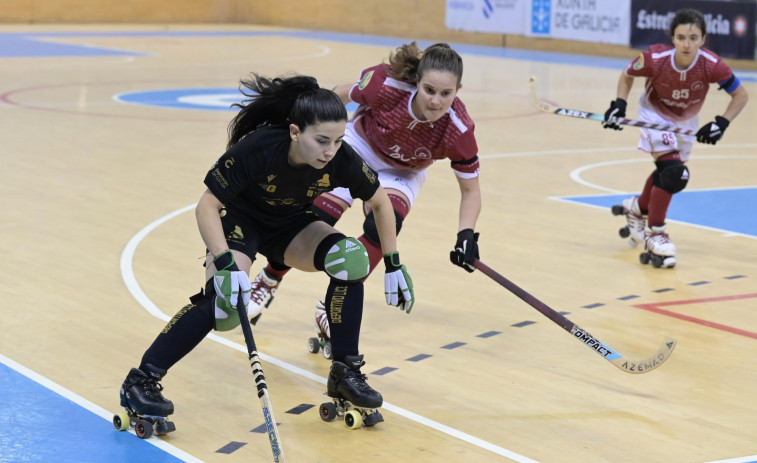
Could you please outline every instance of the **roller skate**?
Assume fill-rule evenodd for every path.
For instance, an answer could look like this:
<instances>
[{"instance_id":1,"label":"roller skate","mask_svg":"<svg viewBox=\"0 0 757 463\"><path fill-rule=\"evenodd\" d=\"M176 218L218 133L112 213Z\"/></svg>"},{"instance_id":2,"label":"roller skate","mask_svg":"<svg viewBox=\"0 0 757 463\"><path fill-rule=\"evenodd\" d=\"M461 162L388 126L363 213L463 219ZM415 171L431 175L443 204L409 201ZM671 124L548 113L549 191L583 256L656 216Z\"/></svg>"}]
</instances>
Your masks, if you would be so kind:
<instances>
[{"instance_id":1,"label":"roller skate","mask_svg":"<svg viewBox=\"0 0 757 463\"><path fill-rule=\"evenodd\" d=\"M316 354L321 350L326 359L332 359L332 351L329 324L328 323L328 318L324 304L320 301L318 301L316 306L314 327L317 337L312 337L308 339L308 352Z\"/></svg>"},{"instance_id":2,"label":"roller skate","mask_svg":"<svg viewBox=\"0 0 757 463\"><path fill-rule=\"evenodd\" d=\"M162 387L158 381L165 375L166 371L146 363L145 371L135 368L131 369L120 389L121 406L125 407L125 412L121 412L114 415L113 420L114 427L120 431L125 431L130 427L134 427L136 435L143 439L148 439L152 434L163 435L176 430L173 422L167 420L167 416L174 412L174 406L172 402L164 398L161 393Z\"/></svg>"},{"instance_id":3,"label":"roller skate","mask_svg":"<svg viewBox=\"0 0 757 463\"><path fill-rule=\"evenodd\" d=\"M273 295L277 289L281 280L272 277L263 269L255 278L252 282L251 287L251 299L247 310L250 317L250 323L256 325L262 314L263 308L269 307L273 299Z\"/></svg>"},{"instance_id":4,"label":"roller skate","mask_svg":"<svg viewBox=\"0 0 757 463\"><path fill-rule=\"evenodd\" d=\"M647 227L645 233L645 252L641 253L639 258L642 264L651 263L654 268L673 268L676 264L676 246L670 241L669 236L665 233L666 225L655 226Z\"/></svg>"},{"instance_id":5,"label":"roller skate","mask_svg":"<svg viewBox=\"0 0 757 463\"><path fill-rule=\"evenodd\" d=\"M622 204L612 206L611 211L613 215L625 215L627 221L627 225L619 229L619 235L623 238L629 238L628 242L631 247L635 247L644 242L645 237L646 217L640 210L638 203L638 196L633 196L623 200Z\"/></svg>"},{"instance_id":6,"label":"roller skate","mask_svg":"<svg viewBox=\"0 0 757 463\"><path fill-rule=\"evenodd\" d=\"M381 413L376 409L383 404L383 399L380 393L371 388L366 382L366 376L359 370L365 363L362 355L354 355L345 357L345 362L333 361L327 383L327 395L332 398L333 402L322 403L319 409L320 418L325 421L333 421L337 416L343 417L345 425L350 429L357 429L363 426L369 427L384 421Z\"/></svg>"}]
</instances>

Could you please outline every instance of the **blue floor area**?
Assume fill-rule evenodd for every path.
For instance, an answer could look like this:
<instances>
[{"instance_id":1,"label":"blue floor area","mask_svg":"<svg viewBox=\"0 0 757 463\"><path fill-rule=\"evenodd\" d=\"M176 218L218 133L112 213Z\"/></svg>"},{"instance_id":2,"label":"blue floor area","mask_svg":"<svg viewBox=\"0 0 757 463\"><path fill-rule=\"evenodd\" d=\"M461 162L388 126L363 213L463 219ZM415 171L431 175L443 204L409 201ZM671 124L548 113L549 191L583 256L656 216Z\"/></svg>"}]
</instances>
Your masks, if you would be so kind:
<instances>
[{"instance_id":1,"label":"blue floor area","mask_svg":"<svg viewBox=\"0 0 757 463\"><path fill-rule=\"evenodd\" d=\"M90 462L127 463L141 462L162 463L173 463L183 461L128 432L117 432L111 422L53 391L0 362L0 462L19 463L29 462L84 463ZM113 402L117 406L117 396Z\"/></svg>"},{"instance_id":2,"label":"blue floor area","mask_svg":"<svg viewBox=\"0 0 757 463\"><path fill-rule=\"evenodd\" d=\"M718 230L728 233L733 233L745 235L757 238L757 213L755 213L755 204L757 204L757 186L748 188L704 190L694 191L685 190L675 195L668 210L667 219L674 221ZM609 209L612 205L619 204L629 195L602 195L561 197L558 199Z\"/></svg>"}]
</instances>

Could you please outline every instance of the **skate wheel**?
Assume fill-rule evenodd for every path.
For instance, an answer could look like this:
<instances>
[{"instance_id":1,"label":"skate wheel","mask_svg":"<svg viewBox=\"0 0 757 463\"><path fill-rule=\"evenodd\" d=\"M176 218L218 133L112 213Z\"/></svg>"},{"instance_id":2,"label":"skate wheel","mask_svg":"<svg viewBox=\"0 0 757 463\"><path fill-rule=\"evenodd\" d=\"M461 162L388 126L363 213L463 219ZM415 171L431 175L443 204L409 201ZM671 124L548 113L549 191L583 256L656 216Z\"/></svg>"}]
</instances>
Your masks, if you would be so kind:
<instances>
[{"instance_id":1,"label":"skate wheel","mask_svg":"<svg viewBox=\"0 0 757 463\"><path fill-rule=\"evenodd\" d=\"M328 342L323 346L323 354L325 358L330 360L333 358L332 347L331 349L331 344L332 343Z\"/></svg>"},{"instance_id":2,"label":"skate wheel","mask_svg":"<svg viewBox=\"0 0 757 463\"><path fill-rule=\"evenodd\" d=\"M650 260L650 255L647 253L641 253L639 256L640 263L643 264L648 264Z\"/></svg>"},{"instance_id":3,"label":"skate wheel","mask_svg":"<svg viewBox=\"0 0 757 463\"><path fill-rule=\"evenodd\" d=\"M138 420L135 425L135 432L138 437L142 439L146 439L152 436L153 432L153 425L149 421L143 420Z\"/></svg>"},{"instance_id":4,"label":"skate wheel","mask_svg":"<svg viewBox=\"0 0 757 463\"><path fill-rule=\"evenodd\" d=\"M658 268L662 267L663 263L663 258L659 256L655 255L654 254L651 258L652 265L654 268Z\"/></svg>"},{"instance_id":5,"label":"skate wheel","mask_svg":"<svg viewBox=\"0 0 757 463\"><path fill-rule=\"evenodd\" d=\"M321 404L319 408L319 414L322 420L328 422L332 421L336 418L337 414L336 404L330 402L326 402Z\"/></svg>"},{"instance_id":6,"label":"skate wheel","mask_svg":"<svg viewBox=\"0 0 757 463\"><path fill-rule=\"evenodd\" d=\"M361 427L363 423L362 414L356 410L350 410L345 414L344 419L345 425L350 429L357 429Z\"/></svg>"},{"instance_id":7,"label":"skate wheel","mask_svg":"<svg viewBox=\"0 0 757 463\"><path fill-rule=\"evenodd\" d=\"M130 419L128 413L125 412L121 412L114 415L113 420L114 427L119 431L124 431L128 429L130 425Z\"/></svg>"},{"instance_id":8,"label":"skate wheel","mask_svg":"<svg viewBox=\"0 0 757 463\"><path fill-rule=\"evenodd\" d=\"M626 226L619 229L619 234L621 238L628 238L630 235L630 231L628 227L629 226Z\"/></svg>"},{"instance_id":9,"label":"skate wheel","mask_svg":"<svg viewBox=\"0 0 757 463\"><path fill-rule=\"evenodd\" d=\"M625 213L622 205L614 205L611 207L611 211L614 216L622 215Z\"/></svg>"},{"instance_id":10,"label":"skate wheel","mask_svg":"<svg viewBox=\"0 0 757 463\"><path fill-rule=\"evenodd\" d=\"M316 338L309 338L308 341L308 351L311 353L315 354L319 352L320 348L320 344L318 339Z\"/></svg>"}]
</instances>

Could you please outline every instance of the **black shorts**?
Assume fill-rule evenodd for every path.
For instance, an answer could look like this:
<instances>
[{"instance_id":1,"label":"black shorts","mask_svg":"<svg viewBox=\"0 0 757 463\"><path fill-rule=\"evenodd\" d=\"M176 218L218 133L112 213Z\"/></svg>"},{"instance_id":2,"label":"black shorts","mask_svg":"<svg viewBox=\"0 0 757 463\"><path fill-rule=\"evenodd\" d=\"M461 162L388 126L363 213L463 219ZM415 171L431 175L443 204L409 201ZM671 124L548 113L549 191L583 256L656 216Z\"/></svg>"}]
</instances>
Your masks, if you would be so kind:
<instances>
[{"instance_id":1,"label":"black shorts","mask_svg":"<svg viewBox=\"0 0 757 463\"><path fill-rule=\"evenodd\" d=\"M288 246L297 234L312 223L321 220L316 214L309 210L305 211L284 224L273 226L255 221L254 218L234 210L223 209L221 219L225 236L230 249L245 253L254 263L256 254L260 253L270 260L280 264L284 264L284 254Z\"/></svg>"}]
</instances>

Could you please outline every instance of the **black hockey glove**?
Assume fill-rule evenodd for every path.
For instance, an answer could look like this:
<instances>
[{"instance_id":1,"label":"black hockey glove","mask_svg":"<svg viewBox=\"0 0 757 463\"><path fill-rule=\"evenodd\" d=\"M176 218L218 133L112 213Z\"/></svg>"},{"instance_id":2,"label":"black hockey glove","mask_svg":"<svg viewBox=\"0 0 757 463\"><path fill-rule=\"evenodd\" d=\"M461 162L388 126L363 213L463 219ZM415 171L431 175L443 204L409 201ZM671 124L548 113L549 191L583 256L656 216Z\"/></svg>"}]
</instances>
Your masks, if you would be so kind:
<instances>
[{"instance_id":1,"label":"black hockey glove","mask_svg":"<svg viewBox=\"0 0 757 463\"><path fill-rule=\"evenodd\" d=\"M700 128L696 135L697 142L715 145L722 137L725 131L729 125L729 121L725 118L720 116L715 116L715 121L706 124Z\"/></svg>"},{"instance_id":2,"label":"black hockey glove","mask_svg":"<svg viewBox=\"0 0 757 463\"><path fill-rule=\"evenodd\" d=\"M455 245L454 250L450 252L450 259L452 263L463 268L468 272L472 272L476 269L473 265L474 259L479 259L479 251L477 243L479 235L479 233L474 233L473 229L465 229L457 233L457 241Z\"/></svg>"},{"instance_id":3,"label":"black hockey glove","mask_svg":"<svg viewBox=\"0 0 757 463\"><path fill-rule=\"evenodd\" d=\"M620 118L625 118L627 103L623 98L618 98L610 102L610 108L605 112L604 119L602 124L603 128L607 129L622 130L623 126L615 122L615 119Z\"/></svg>"}]
</instances>

